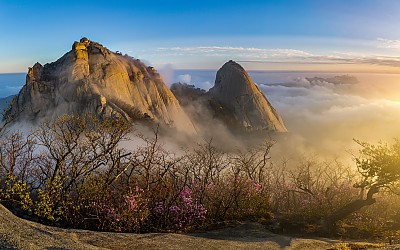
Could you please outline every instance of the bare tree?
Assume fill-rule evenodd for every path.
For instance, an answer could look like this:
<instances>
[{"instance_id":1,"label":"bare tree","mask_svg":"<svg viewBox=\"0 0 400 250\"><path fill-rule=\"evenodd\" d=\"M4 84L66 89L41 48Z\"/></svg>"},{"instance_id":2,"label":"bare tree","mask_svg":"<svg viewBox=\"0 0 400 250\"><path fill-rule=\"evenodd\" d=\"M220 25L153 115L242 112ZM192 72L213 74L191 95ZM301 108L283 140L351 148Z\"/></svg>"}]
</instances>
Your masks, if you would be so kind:
<instances>
[{"instance_id":1,"label":"bare tree","mask_svg":"<svg viewBox=\"0 0 400 250\"><path fill-rule=\"evenodd\" d=\"M102 120L90 115L83 116L63 115L54 121L43 123L35 133L35 137L41 150L41 160L39 165L41 174L41 178L46 185L41 187L50 201L50 214L55 210L69 202L78 201L77 199L83 191L81 188L86 186L96 175L97 181L103 190L118 178L122 172L126 171L126 167L129 163L128 156L131 154L119 147L119 143L125 139L130 130L126 122L120 119L112 119Z\"/></svg>"}]
</instances>

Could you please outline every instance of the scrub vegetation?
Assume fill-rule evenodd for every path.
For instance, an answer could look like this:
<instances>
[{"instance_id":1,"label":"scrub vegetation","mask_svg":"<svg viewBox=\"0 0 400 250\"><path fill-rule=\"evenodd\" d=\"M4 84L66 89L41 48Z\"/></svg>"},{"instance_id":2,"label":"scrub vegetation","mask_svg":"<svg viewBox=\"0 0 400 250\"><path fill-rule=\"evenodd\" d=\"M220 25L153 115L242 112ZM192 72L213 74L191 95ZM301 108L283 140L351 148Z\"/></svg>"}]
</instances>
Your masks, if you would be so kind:
<instances>
[{"instance_id":1,"label":"scrub vegetation","mask_svg":"<svg viewBox=\"0 0 400 250\"><path fill-rule=\"evenodd\" d=\"M179 154L167 151L159 141L157 129L152 137L141 136L142 143L131 151L120 145L130 143L131 135L136 133L121 119L100 120L92 116L69 116L65 115L52 122L44 123L36 130L28 135L19 132L3 133L0 140L0 201L12 211L21 216L47 224L93 230L144 233L149 232L185 232L209 228L227 221L255 220L264 224L272 231L283 233L296 233L318 235L333 235L346 237L380 239L393 243L398 240L400 225L400 202L398 185L400 178L400 141L395 140L393 144L381 143L377 145L356 141L362 148L355 158L356 168L347 167L338 162L326 162L310 159L299 162L296 168L287 168L285 162L277 163L272 161L269 154L274 143L270 141L246 151L227 152L214 146L212 141L202 143L195 148Z\"/></svg>"}]
</instances>

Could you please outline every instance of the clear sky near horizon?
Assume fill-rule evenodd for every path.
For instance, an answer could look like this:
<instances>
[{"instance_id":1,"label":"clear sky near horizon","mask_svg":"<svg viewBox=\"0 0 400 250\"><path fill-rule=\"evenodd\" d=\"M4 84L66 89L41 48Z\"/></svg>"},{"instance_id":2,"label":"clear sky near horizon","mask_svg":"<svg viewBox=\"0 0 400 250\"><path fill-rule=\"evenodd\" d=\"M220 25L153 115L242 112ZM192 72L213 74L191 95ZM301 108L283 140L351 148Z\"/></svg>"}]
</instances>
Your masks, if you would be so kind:
<instances>
[{"instance_id":1,"label":"clear sky near horizon","mask_svg":"<svg viewBox=\"0 0 400 250\"><path fill-rule=\"evenodd\" d=\"M229 59L237 60L249 70L279 70L400 73L400 1L386 0L334 0L330 1L308 0L299 0L229 1L225 0L181 1L177 0L165 1L132 1L124 0L102 1L52 1L0 0L0 73L15 72L24 72L37 61L43 64L54 61L70 50L73 42L84 36L101 43L113 51L117 50L143 60L159 68L169 65L176 69L216 69Z\"/></svg>"}]
</instances>

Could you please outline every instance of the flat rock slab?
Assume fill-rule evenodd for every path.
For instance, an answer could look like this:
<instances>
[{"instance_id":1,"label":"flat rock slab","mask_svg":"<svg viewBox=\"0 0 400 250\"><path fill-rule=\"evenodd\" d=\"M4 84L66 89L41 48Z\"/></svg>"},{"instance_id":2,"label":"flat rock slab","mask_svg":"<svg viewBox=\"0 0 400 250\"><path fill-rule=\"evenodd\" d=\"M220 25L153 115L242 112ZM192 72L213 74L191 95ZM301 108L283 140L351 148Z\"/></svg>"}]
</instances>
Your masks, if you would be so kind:
<instances>
[{"instance_id":1,"label":"flat rock slab","mask_svg":"<svg viewBox=\"0 0 400 250\"><path fill-rule=\"evenodd\" d=\"M192 234L184 234L162 233L140 234L97 232L82 230L76 230L55 228L22 219L17 217L0 204L0 249L94 249L189 249L272 249L308 249L312 250L323 249L328 249L338 241L322 238L308 239L298 238L275 234L270 232L262 224L251 222L245 222L233 227ZM400 249L395 247L390 249Z\"/></svg>"}]
</instances>

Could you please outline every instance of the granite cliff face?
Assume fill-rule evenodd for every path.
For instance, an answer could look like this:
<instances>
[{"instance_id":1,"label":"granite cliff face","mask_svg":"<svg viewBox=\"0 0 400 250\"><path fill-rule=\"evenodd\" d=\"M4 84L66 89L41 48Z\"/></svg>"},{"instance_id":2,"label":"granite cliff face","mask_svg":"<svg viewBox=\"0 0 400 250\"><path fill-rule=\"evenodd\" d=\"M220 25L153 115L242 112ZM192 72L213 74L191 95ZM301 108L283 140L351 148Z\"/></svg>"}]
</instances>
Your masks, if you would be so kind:
<instances>
[{"instance_id":1,"label":"granite cliff face","mask_svg":"<svg viewBox=\"0 0 400 250\"><path fill-rule=\"evenodd\" d=\"M171 90L178 99L183 107L188 110L192 120L200 127L209 127L209 123L216 119L222 123L234 133L261 132L265 131L267 132L287 132L282 119L244 69L237 63L233 61L229 61L222 66L217 73L214 87L207 92L194 86L180 83L176 83L171 86Z\"/></svg>"},{"instance_id":2,"label":"granite cliff face","mask_svg":"<svg viewBox=\"0 0 400 250\"><path fill-rule=\"evenodd\" d=\"M244 69L241 65L233 61L229 61L220 68L217 73L214 87L209 90L210 96L232 115L236 121L249 131L259 131L264 130L282 132L286 132L287 130L282 120L282 119Z\"/></svg>"},{"instance_id":3,"label":"granite cliff face","mask_svg":"<svg viewBox=\"0 0 400 250\"><path fill-rule=\"evenodd\" d=\"M179 104L175 97L152 66L148 67L138 60L127 56L112 52L98 43L83 38L78 42L74 42L72 49L55 62L43 65L37 63L29 69L26 79L26 83L12 103L4 118L9 122L21 119L27 119L33 121L37 121L43 118L51 119L63 113L73 113L78 114L91 113L106 117L122 117L132 122L143 120L148 120L161 123L189 133L195 133L194 126Z\"/></svg>"}]
</instances>

